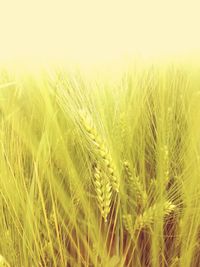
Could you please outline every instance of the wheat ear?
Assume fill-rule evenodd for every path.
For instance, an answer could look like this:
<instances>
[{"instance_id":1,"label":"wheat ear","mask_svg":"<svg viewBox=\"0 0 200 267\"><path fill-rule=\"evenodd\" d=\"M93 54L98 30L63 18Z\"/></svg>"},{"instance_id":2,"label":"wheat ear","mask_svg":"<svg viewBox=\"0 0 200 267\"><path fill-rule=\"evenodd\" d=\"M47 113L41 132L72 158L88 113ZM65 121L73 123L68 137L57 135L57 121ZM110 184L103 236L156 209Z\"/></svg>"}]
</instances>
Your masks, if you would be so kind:
<instances>
[{"instance_id":1,"label":"wheat ear","mask_svg":"<svg viewBox=\"0 0 200 267\"><path fill-rule=\"evenodd\" d=\"M158 215L158 210L159 206L160 205L156 204L146 210L136 218L135 223L133 223L133 222L131 214L127 214L123 215L123 223L126 230L131 236L132 238L135 230L138 230L144 228L150 228L154 221ZM169 201L166 201L163 206L164 217L167 217L175 210L176 206Z\"/></svg>"},{"instance_id":2,"label":"wheat ear","mask_svg":"<svg viewBox=\"0 0 200 267\"><path fill-rule=\"evenodd\" d=\"M91 117L88 113L84 111L80 111L80 115L82 123L86 132L87 132L87 136L88 136L92 144L97 152L97 156L101 158L107 171L108 171L109 176L113 189L117 192L119 192L119 180L116 175L115 173L115 169L113 163L113 161L108 149L104 144L101 137L98 134Z\"/></svg>"},{"instance_id":3,"label":"wheat ear","mask_svg":"<svg viewBox=\"0 0 200 267\"><path fill-rule=\"evenodd\" d=\"M146 191L143 186L138 176L135 175L135 171L134 174L132 173L129 162L128 161L124 161L124 168L126 176L126 181L128 185L129 189L130 190L134 193L137 200L137 203L143 208L144 208L147 202L147 195Z\"/></svg>"},{"instance_id":4,"label":"wheat ear","mask_svg":"<svg viewBox=\"0 0 200 267\"><path fill-rule=\"evenodd\" d=\"M143 214L139 215L136 220L135 223L135 229L138 229L147 227L151 227L151 226L154 222L154 220L158 217L158 213L160 206L161 205L155 204L144 211ZM176 206L170 201L166 201L163 205L163 209L164 217L168 217L171 213L171 212L175 210Z\"/></svg>"},{"instance_id":5,"label":"wheat ear","mask_svg":"<svg viewBox=\"0 0 200 267\"><path fill-rule=\"evenodd\" d=\"M105 222L107 221L107 217L110 211L111 196L112 192L111 191L111 187L109 179L107 179L106 175L102 173L98 167L95 167L94 180L95 189L99 206L100 211L103 218L104 218Z\"/></svg>"},{"instance_id":6,"label":"wheat ear","mask_svg":"<svg viewBox=\"0 0 200 267\"><path fill-rule=\"evenodd\" d=\"M123 223L126 230L132 237L134 233L134 231L133 222L131 214L125 214L127 215L123 215Z\"/></svg>"}]
</instances>

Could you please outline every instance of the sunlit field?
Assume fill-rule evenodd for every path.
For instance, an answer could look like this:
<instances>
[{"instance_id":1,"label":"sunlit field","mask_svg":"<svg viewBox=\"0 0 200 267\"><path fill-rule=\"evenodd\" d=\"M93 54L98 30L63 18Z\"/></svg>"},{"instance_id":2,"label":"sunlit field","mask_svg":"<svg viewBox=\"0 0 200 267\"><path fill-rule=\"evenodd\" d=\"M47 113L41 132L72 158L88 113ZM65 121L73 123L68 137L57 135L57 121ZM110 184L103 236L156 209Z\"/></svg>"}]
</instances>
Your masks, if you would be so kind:
<instances>
[{"instance_id":1,"label":"sunlit field","mask_svg":"<svg viewBox=\"0 0 200 267\"><path fill-rule=\"evenodd\" d=\"M113 79L103 75L93 79L78 72L70 73L61 69L53 71L19 75L11 71L1 71L0 76L0 252L0 266L21 267L43 266L72 267L89 266L100 267L121 267L125 266L140 267L196 267L200 266L200 81L197 70L177 66L140 68L136 66L125 71Z\"/></svg>"}]
</instances>

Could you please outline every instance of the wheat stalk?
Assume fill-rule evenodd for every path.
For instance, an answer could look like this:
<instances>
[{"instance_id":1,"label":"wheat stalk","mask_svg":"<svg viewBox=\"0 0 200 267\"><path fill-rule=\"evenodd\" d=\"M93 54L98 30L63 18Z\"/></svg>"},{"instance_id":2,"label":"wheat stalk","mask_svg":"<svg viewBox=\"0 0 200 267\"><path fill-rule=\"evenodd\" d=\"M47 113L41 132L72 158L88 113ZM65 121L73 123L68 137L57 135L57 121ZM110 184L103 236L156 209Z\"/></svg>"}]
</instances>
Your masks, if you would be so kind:
<instances>
[{"instance_id":1,"label":"wheat stalk","mask_svg":"<svg viewBox=\"0 0 200 267\"><path fill-rule=\"evenodd\" d=\"M164 181L165 185L167 185L169 181L169 151L167 145L165 145L162 150L163 155L163 159L164 173Z\"/></svg>"}]
</instances>

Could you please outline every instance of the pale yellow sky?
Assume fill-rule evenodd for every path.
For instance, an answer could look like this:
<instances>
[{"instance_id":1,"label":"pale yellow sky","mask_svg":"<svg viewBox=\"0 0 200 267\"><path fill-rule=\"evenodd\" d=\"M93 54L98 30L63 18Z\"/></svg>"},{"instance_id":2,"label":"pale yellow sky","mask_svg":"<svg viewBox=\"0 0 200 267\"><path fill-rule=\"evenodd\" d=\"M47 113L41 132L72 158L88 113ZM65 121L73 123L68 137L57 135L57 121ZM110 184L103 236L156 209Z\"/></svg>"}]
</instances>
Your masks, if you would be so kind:
<instances>
[{"instance_id":1,"label":"pale yellow sky","mask_svg":"<svg viewBox=\"0 0 200 267\"><path fill-rule=\"evenodd\" d=\"M47 60L73 62L78 63L91 64L99 62L115 61L121 58L140 57L146 58L163 57L184 56L200 54L200 1L188 0L110 0L0 0L0 61L43 61Z\"/></svg>"}]
</instances>

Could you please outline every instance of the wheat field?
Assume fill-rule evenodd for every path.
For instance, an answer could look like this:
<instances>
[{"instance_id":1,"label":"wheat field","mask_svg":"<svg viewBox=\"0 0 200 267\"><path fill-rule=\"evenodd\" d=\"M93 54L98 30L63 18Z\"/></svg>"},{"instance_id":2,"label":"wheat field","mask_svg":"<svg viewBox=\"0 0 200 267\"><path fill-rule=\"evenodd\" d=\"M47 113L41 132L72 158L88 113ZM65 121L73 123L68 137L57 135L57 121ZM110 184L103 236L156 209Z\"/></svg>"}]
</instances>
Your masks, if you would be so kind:
<instances>
[{"instance_id":1,"label":"wheat field","mask_svg":"<svg viewBox=\"0 0 200 267\"><path fill-rule=\"evenodd\" d=\"M134 68L124 72L115 80L102 76L97 79L90 79L78 72L73 74L63 70L56 70L52 73L43 72L39 75L29 74L18 76L13 72L4 70L0 74L0 235L0 266L21 267L48 267L52 266L63 267L121 267L125 266L140 267L200 267L200 79L196 70L171 66L164 68Z\"/></svg>"}]
</instances>

